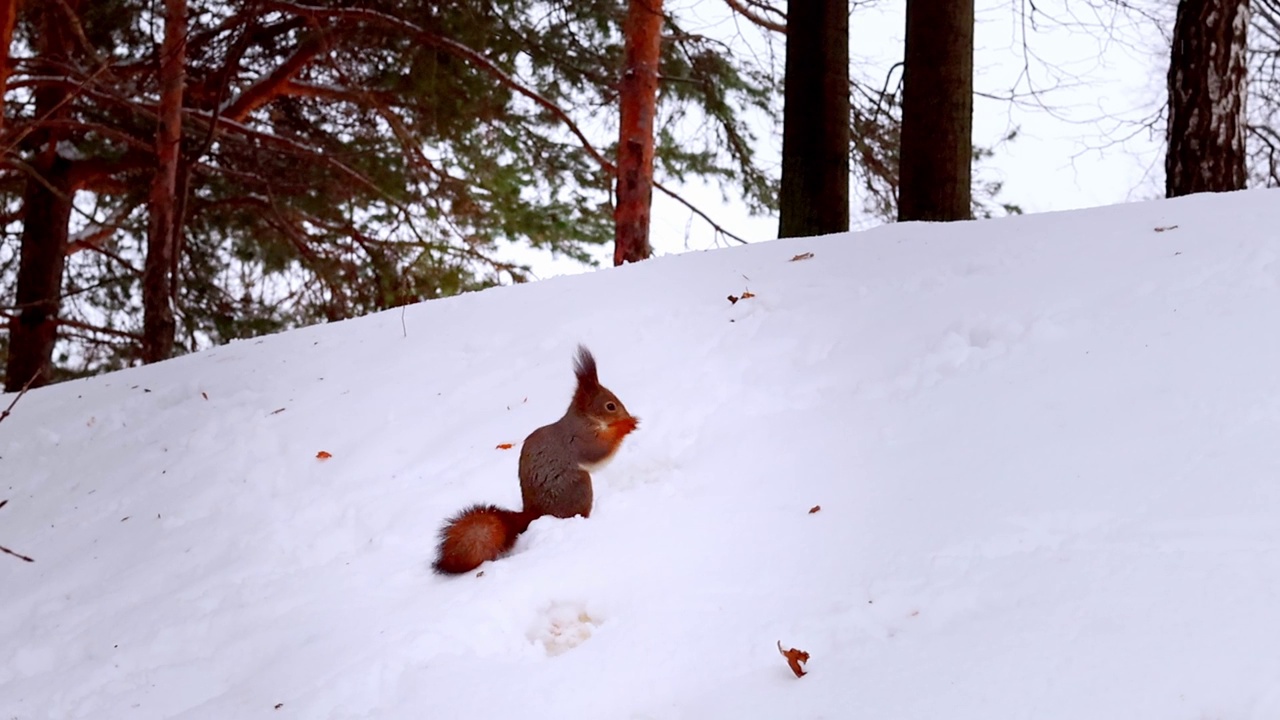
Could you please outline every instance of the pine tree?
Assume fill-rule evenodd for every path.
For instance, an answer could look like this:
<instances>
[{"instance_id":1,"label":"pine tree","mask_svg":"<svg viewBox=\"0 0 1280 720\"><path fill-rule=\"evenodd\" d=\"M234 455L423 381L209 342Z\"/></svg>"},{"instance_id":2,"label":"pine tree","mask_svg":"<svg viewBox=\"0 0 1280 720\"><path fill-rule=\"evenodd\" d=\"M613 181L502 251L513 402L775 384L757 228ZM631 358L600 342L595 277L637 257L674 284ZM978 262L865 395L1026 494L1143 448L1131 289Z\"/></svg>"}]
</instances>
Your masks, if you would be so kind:
<instances>
[{"instance_id":1,"label":"pine tree","mask_svg":"<svg viewBox=\"0 0 1280 720\"><path fill-rule=\"evenodd\" d=\"M1196 193L1244 189L1248 177L1246 143L1247 35L1250 13L1248 0L1179 0L1174 30L1168 79L1168 116L1166 161L1166 198Z\"/></svg>"},{"instance_id":2,"label":"pine tree","mask_svg":"<svg viewBox=\"0 0 1280 720\"><path fill-rule=\"evenodd\" d=\"M972 134L974 23L974 0L908 0L906 7L906 39L904 64L898 214L900 221L924 220L941 221L969 219L972 211L971 170L973 159Z\"/></svg>"},{"instance_id":3,"label":"pine tree","mask_svg":"<svg viewBox=\"0 0 1280 720\"><path fill-rule=\"evenodd\" d=\"M779 237L807 236L849 230L850 116L848 36L848 0L813 0L789 3L787 21L786 68Z\"/></svg>"}]
</instances>

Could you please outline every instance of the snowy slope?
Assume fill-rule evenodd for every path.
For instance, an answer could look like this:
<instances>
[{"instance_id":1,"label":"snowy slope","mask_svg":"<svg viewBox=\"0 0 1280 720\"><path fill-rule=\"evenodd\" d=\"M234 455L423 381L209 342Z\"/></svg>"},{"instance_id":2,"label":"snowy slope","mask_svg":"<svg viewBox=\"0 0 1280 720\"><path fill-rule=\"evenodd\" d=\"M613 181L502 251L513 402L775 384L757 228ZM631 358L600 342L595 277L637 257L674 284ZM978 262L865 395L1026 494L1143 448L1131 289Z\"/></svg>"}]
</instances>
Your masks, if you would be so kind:
<instances>
[{"instance_id":1,"label":"snowy slope","mask_svg":"<svg viewBox=\"0 0 1280 720\"><path fill-rule=\"evenodd\" d=\"M918 718L1263 719L1280 715L1280 191L1259 191L955 225L898 225L847 236L772 242L495 290L229 346L154 366L29 392L0 431L0 543L35 559L0 558L0 718ZM571 391L571 353L580 340L596 352L602 379L643 421L611 465L597 474L592 518L536 521L512 556L455 579L428 572L441 519L472 501L517 505L516 456L524 435L561 414ZM776 642L811 652L807 677L792 676Z\"/></svg>"}]
</instances>

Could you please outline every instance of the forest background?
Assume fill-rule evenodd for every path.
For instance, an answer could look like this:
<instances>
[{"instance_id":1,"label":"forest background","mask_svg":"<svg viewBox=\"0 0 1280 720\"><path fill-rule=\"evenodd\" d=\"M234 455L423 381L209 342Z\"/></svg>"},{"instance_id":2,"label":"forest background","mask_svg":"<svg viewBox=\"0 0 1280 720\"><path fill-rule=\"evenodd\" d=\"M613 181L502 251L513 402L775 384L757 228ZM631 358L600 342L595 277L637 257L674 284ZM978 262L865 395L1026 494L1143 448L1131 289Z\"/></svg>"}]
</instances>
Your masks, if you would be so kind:
<instances>
[{"instance_id":1,"label":"forest background","mask_svg":"<svg viewBox=\"0 0 1280 720\"><path fill-rule=\"evenodd\" d=\"M651 157L653 206L643 194L643 234L659 254L770 239L786 214L785 88L819 69L788 73L788 6L755 0L538 2L524 0L313 3L270 0L6 0L1 24L7 51L0 172L0 309L8 323L0 339L8 389L111 370L300 325L335 320L443 296L607 263L621 231L619 109L629 95L637 6L660 15ZM928 13L969 28L970 86L943 88L965 96L963 211L940 220L1061 209L1175 194L1166 183L1172 67L1180 16L1226 17L1226 55L1247 51L1248 79L1225 56L1222 72L1240 75L1239 132L1249 174L1218 188L1276 185L1274 74L1280 26L1269 2L1231 0L1133 3L1108 0L978 3L895 2L814 3L849 18L842 39L848 96L843 110L845 226L861 227L901 219L904 78L910 64L904 19ZM831 23L809 24L825 35L794 47L832 43Z\"/></svg>"}]
</instances>

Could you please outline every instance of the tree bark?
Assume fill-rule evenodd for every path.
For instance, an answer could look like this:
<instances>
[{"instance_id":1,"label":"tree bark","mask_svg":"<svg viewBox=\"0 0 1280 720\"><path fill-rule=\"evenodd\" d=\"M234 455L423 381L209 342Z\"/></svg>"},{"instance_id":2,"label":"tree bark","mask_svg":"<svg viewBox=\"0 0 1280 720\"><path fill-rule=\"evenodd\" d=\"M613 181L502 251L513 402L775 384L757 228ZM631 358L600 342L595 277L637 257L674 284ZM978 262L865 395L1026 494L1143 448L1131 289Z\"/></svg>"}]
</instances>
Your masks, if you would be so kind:
<instances>
[{"instance_id":1,"label":"tree bark","mask_svg":"<svg viewBox=\"0 0 1280 720\"><path fill-rule=\"evenodd\" d=\"M782 161L779 237L808 236L847 231L849 227L850 118L848 35L848 0L807 0L789 3L787 16Z\"/></svg>"},{"instance_id":2,"label":"tree bark","mask_svg":"<svg viewBox=\"0 0 1280 720\"><path fill-rule=\"evenodd\" d=\"M3 137L5 100L9 70L10 52L18 8L18 0L0 0L0 137Z\"/></svg>"},{"instance_id":3,"label":"tree bark","mask_svg":"<svg viewBox=\"0 0 1280 720\"><path fill-rule=\"evenodd\" d=\"M175 338L174 302L176 293L177 240L179 232L177 186L183 95L186 36L186 0L165 0L165 33L160 52L160 121L156 137L157 170L152 183L149 206L148 247L143 276L144 326L142 356L145 363L159 362L172 356Z\"/></svg>"},{"instance_id":4,"label":"tree bark","mask_svg":"<svg viewBox=\"0 0 1280 720\"><path fill-rule=\"evenodd\" d=\"M1168 83L1169 118L1167 127L1166 174L1166 197L1243 189L1247 181L1245 134L1246 130L1247 35L1250 13L1249 0L1181 0L1178 5L1172 44Z\"/></svg>"},{"instance_id":5,"label":"tree bark","mask_svg":"<svg viewBox=\"0 0 1280 720\"><path fill-rule=\"evenodd\" d=\"M46 386L52 379L52 356L56 344L62 280L66 255L73 189L67 160L50 153L47 159L32 166L39 177L28 177L23 204L24 219L15 302L18 311L10 323L10 340L6 371L6 392L17 391L35 375L32 387Z\"/></svg>"},{"instance_id":6,"label":"tree bark","mask_svg":"<svg viewBox=\"0 0 1280 720\"><path fill-rule=\"evenodd\" d=\"M620 135L618 149L615 218L615 266L648 258L651 253L649 238L653 176L657 90L662 26L662 0L630 0L624 29L625 39L623 76L620 85Z\"/></svg>"},{"instance_id":7,"label":"tree bark","mask_svg":"<svg viewBox=\"0 0 1280 720\"><path fill-rule=\"evenodd\" d=\"M29 151L22 210L23 227L14 305L17 311L9 323L9 352L6 362L6 391L17 391L33 378L32 388L48 384L53 376L52 357L56 343L62 283L74 191L70 161L58 154L62 133L54 127L43 125L33 128L22 143ZM34 39L34 65L53 75L67 64L71 53L72 39L56 3L36 5L33 22L39 33ZM69 91L65 86L50 83L34 89L34 116L56 122L67 118ZM78 10L79 0L68 0L67 5L73 11Z\"/></svg>"},{"instance_id":8,"label":"tree bark","mask_svg":"<svg viewBox=\"0 0 1280 720\"><path fill-rule=\"evenodd\" d=\"M972 217L971 175L972 151L974 0L907 0L898 204L898 220L950 221L968 219Z\"/></svg>"}]
</instances>

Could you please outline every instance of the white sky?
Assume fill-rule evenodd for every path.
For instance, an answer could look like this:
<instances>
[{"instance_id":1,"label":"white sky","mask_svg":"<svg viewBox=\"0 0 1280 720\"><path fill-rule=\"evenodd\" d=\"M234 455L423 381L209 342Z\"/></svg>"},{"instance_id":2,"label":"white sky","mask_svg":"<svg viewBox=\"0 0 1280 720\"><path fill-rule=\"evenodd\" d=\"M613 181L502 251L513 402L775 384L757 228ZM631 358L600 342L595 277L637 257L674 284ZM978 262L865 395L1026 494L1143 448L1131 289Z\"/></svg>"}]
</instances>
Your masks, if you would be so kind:
<instances>
[{"instance_id":1,"label":"white sky","mask_svg":"<svg viewBox=\"0 0 1280 720\"><path fill-rule=\"evenodd\" d=\"M1163 193L1163 105L1172 2L1124 15L1104 0L1045 0L1035 3L1035 13L1020 0L978 0L976 18L974 144L994 148L997 155L975 167L975 185L980 178L1003 180L1004 189L997 199L1018 205L1027 213L1074 209L1161 197ZM851 15L851 73L878 86L902 55L905 0L875 0L855 7ZM658 255L724 246L709 226L673 201L655 192L651 241ZM707 34L731 39L735 49L767 56L769 49L750 25L732 17L719 0L686 0L666 3L688 26L702 24ZM722 201L719 189L685 184L679 191L729 230L753 242L776 238L777 217L750 217L741 203ZM585 271L574 263L518 252L540 277ZM780 127L760 129L761 156L777 159L781 145ZM878 225L877 219L861 216L855 200L854 228ZM1016 93L1018 102L985 98L981 94L1007 96ZM612 246L600 249L601 262L608 264ZM1015 127L1019 132L1012 142L1001 141ZM782 42L773 48L781 64Z\"/></svg>"}]
</instances>

